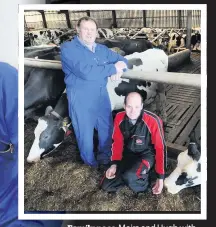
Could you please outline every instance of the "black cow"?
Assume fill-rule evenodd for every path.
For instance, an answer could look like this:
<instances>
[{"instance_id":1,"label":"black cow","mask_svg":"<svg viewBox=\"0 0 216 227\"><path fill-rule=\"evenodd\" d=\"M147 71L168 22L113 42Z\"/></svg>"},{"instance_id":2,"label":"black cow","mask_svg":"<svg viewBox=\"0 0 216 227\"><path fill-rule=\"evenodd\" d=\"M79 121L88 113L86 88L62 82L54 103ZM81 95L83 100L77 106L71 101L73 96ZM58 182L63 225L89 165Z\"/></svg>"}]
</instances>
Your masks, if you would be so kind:
<instances>
[{"instance_id":1,"label":"black cow","mask_svg":"<svg viewBox=\"0 0 216 227\"><path fill-rule=\"evenodd\" d=\"M138 52L143 52L149 49L153 48L153 46L151 42L147 40L143 39L136 40L134 39L116 40L108 39L97 39L96 42L99 43L106 45L109 48L118 47L125 52L126 55L133 54L131 53Z\"/></svg>"}]
</instances>

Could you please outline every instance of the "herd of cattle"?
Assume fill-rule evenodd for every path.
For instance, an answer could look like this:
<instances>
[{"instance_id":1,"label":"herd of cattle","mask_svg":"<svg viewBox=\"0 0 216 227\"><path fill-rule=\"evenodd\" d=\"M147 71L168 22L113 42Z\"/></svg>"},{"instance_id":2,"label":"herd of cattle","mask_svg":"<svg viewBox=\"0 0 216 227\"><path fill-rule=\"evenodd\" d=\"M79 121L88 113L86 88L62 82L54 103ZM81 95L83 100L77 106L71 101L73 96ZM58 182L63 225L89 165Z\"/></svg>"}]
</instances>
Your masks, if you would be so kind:
<instances>
[{"instance_id":1,"label":"herd of cattle","mask_svg":"<svg viewBox=\"0 0 216 227\"><path fill-rule=\"evenodd\" d=\"M38 161L51 153L64 141L65 137L71 133L72 127L68 112L68 106L67 97L65 91L64 74L62 70L37 68L25 66L24 74L24 81L25 85L24 90L25 101L24 106L25 121L32 119L39 121L34 131L35 138L27 158L28 162L33 163ZM166 72L168 69L168 55L162 50L154 47L152 43L145 39L126 39L122 40L110 39L100 39L99 41L108 47L114 49L121 50L121 54L125 56L129 62L129 70L135 71L138 70ZM164 86L159 83L134 80L121 79L115 82L108 81L107 87L111 102L113 112L123 109L123 101L126 94L134 91L138 92L142 95L145 106L151 104L156 101L160 103L155 111L161 114L160 116L165 123L166 121L166 114L164 114L166 107L166 96ZM170 176L165 179L165 184L169 192L175 194L184 188L194 186L200 183L200 152L193 140L187 150L179 155L177 167ZM25 58L34 58L50 60L60 60L60 48L57 46L51 47L32 49L25 48ZM61 38L62 34L51 33L47 31L46 33L38 32L41 36L46 34L50 38L54 39Z\"/></svg>"},{"instance_id":2,"label":"herd of cattle","mask_svg":"<svg viewBox=\"0 0 216 227\"><path fill-rule=\"evenodd\" d=\"M143 39L148 40L155 46L159 47L164 50L167 50L167 53L173 53L175 48L185 48L186 42L187 37L184 30L171 30L171 31L160 29L144 28L138 29L140 28L120 28L116 29L116 28L111 29L107 28L98 28L98 42L101 39L124 40ZM47 30L42 30L32 31L26 32L25 37L24 46L35 46L47 44L52 45L60 45L64 42L72 39L76 34L76 29L49 29ZM201 36L200 29L194 29L191 38L191 46L192 50L200 50Z\"/></svg>"}]
</instances>

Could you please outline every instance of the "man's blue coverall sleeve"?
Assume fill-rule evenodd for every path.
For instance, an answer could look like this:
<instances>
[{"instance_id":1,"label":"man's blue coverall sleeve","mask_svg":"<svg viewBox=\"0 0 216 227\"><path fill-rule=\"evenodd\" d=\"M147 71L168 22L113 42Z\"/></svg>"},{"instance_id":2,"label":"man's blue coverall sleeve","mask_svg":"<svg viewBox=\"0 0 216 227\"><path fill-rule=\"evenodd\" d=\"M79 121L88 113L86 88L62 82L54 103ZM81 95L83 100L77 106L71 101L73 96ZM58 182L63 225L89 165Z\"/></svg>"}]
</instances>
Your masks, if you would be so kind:
<instances>
[{"instance_id":1,"label":"man's blue coverall sleeve","mask_svg":"<svg viewBox=\"0 0 216 227\"><path fill-rule=\"evenodd\" d=\"M110 64L114 64L119 61L124 61L128 67L128 60L119 54L114 51L113 51L108 48L107 49L109 62Z\"/></svg>"},{"instance_id":2,"label":"man's blue coverall sleeve","mask_svg":"<svg viewBox=\"0 0 216 227\"><path fill-rule=\"evenodd\" d=\"M81 60L80 59L75 53L71 53L71 49L70 48L62 47L61 52L61 58L63 71L68 71L68 70L85 80L90 80L94 81L102 78L103 77L105 78L117 73L116 69L114 64L98 65L92 61L92 63L87 63ZM65 68L66 70L63 69Z\"/></svg>"},{"instance_id":3,"label":"man's blue coverall sleeve","mask_svg":"<svg viewBox=\"0 0 216 227\"><path fill-rule=\"evenodd\" d=\"M5 72L2 73L10 73L10 75L6 76L5 75L3 81L2 79L3 97L3 110L8 134L14 146L16 146L16 150L18 147L18 73L16 69L8 65L5 68Z\"/></svg>"}]
</instances>

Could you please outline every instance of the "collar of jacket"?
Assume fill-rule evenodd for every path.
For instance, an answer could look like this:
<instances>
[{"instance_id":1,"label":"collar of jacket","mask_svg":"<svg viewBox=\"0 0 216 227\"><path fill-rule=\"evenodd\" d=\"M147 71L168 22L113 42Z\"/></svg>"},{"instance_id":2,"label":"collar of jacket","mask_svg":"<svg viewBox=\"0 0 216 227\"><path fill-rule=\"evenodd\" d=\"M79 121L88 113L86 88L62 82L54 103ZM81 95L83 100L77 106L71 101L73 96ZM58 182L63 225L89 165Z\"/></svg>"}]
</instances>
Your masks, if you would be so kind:
<instances>
[{"instance_id":1,"label":"collar of jacket","mask_svg":"<svg viewBox=\"0 0 216 227\"><path fill-rule=\"evenodd\" d=\"M93 47L94 51L90 50L90 48L81 40L80 39L77 35L76 35L73 40L74 40L74 41L77 46L84 47L91 51L91 52L95 53L96 49L97 46L98 48L98 46L94 41Z\"/></svg>"}]
</instances>

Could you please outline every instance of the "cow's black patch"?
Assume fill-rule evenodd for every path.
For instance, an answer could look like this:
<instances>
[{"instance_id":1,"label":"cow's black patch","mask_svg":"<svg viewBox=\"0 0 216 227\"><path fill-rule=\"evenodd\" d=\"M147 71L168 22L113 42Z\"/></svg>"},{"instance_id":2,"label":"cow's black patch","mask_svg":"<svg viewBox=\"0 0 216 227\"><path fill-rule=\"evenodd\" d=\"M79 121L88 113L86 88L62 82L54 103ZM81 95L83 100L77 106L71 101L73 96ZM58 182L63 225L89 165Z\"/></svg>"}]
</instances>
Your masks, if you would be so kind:
<instances>
[{"instance_id":1,"label":"cow's black patch","mask_svg":"<svg viewBox=\"0 0 216 227\"><path fill-rule=\"evenodd\" d=\"M38 38L38 35L34 35L34 38Z\"/></svg>"},{"instance_id":2,"label":"cow's black patch","mask_svg":"<svg viewBox=\"0 0 216 227\"><path fill-rule=\"evenodd\" d=\"M178 36L176 38L176 45L179 47L181 43L181 38L182 37Z\"/></svg>"},{"instance_id":3,"label":"cow's black patch","mask_svg":"<svg viewBox=\"0 0 216 227\"><path fill-rule=\"evenodd\" d=\"M107 31L103 28L101 29L105 35L107 35Z\"/></svg>"},{"instance_id":4,"label":"cow's black patch","mask_svg":"<svg viewBox=\"0 0 216 227\"><path fill-rule=\"evenodd\" d=\"M133 69L133 65L138 66L142 65L143 64L141 59L139 58L132 58L134 59L129 59L128 62L128 69Z\"/></svg>"},{"instance_id":5,"label":"cow's black patch","mask_svg":"<svg viewBox=\"0 0 216 227\"><path fill-rule=\"evenodd\" d=\"M115 88L115 93L119 96L126 96L128 93L133 92L137 92L143 97L143 101L145 100L147 96L147 92L144 90L139 90L137 86L142 86L146 87L146 82L144 81L131 80L130 82L129 80L129 83L125 81L123 81L118 85L119 86Z\"/></svg>"},{"instance_id":6,"label":"cow's black patch","mask_svg":"<svg viewBox=\"0 0 216 227\"><path fill-rule=\"evenodd\" d=\"M194 185L194 180L198 178L197 175L196 177L190 178L189 178L187 183L186 186L186 187L190 187Z\"/></svg>"},{"instance_id":7,"label":"cow's black patch","mask_svg":"<svg viewBox=\"0 0 216 227\"><path fill-rule=\"evenodd\" d=\"M51 37L51 31L49 30L47 30L47 35L50 39Z\"/></svg>"},{"instance_id":8,"label":"cow's black patch","mask_svg":"<svg viewBox=\"0 0 216 227\"><path fill-rule=\"evenodd\" d=\"M186 184L186 187L190 187L194 185L194 182L192 180Z\"/></svg>"},{"instance_id":9,"label":"cow's black patch","mask_svg":"<svg viewBox=\"0 0 216 227\"><path fill-rule=\"evenodd\" d=\"M40 31L40 35L42 35L44 32L45 31Z\"/></svg>"},{"instance_id":10,"label":"cow's black patch","mask_svg":"<svg viewBox=\"0 0 216 227\"><path fill-rule=\"evenodd\" d=\"M201 163L198 163L197 166L196 172L197 170L197 172L201 172Z\"/></svg>"},{"instance_id":11,"label":"cow's black patch","mask_svg":"<svg viewBox=\"0 0 216 227\"><path fill-rule=\"evenodd\" d=\"M197 176L192 178L188 178L188 174L186 172L182 172L182 173L178 178L175 183L177 184L175 185L181 185L185 184L186 187L189 187L194 185L194 180L198 178Z\"/></svg>"},{"instance_id":12,"label":"cow's black patch","mask_svg":"<svg viewBox=\"0 0 216 227\"><path fill-rule=\"evenodd\" d=\"M177 184L175 185L182 185L187 183L189 179L187 177L187 173L186 172L182 172L182 173L178 178L175 183Z\"/></svg>"},{"instance_id":13,"label":"cow's black patch","mask_svg":"<svg viewBox=\"0 0 216 227\"><path fill-rule=\"evenodd\" d=\"M201 154L198 149L196 143L192 143L188 145L188 156L189 156L194 160L198 161L200 158Z\"/></svg>"},{"instance_id":14,"label":"cow's black patch","mask_svg":"<svg viewBox=\"0 0 216 227\"><path fill-rule=\"evenodd\" d=\"M172 40L175 40L175 35L173 35Z\"/></svg>"},{"instance_id":15,"label":"cow's black patch","mask_svg":"<svg viewBox=\"0 0 216 227\"><path fill-rule=\"evenodd\" d=\"M64 139L65 132L64 131L61 127L62 121L58 119L53 119L56 117L52 117L48 116L46 121L47 121L48 126L47 127L41 134L39 138L39 145L40 149L45 149L45 150L42 155L50 153L55 147L54 148L54 144L58 144L62 142Z\"/></svg>"},{"instance_id":16,"label":"cow's black patch","mask_svg":"<svg viewBox=\"0 0 216 227\"><path fill-rule=\"evenodd\" d=\"M150 87L151 86L151 82L147 82L147 86Z\"/></svg>"}]
</instances>

